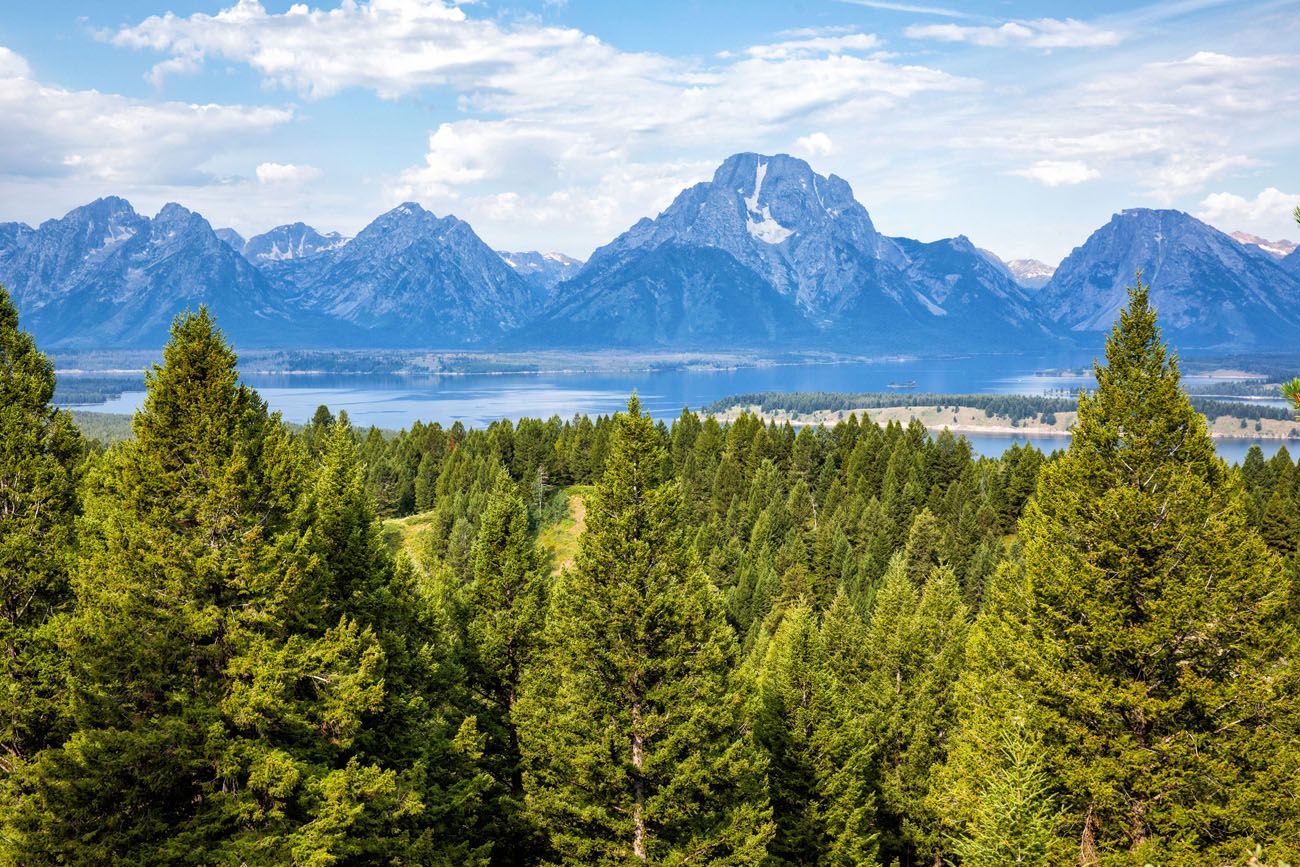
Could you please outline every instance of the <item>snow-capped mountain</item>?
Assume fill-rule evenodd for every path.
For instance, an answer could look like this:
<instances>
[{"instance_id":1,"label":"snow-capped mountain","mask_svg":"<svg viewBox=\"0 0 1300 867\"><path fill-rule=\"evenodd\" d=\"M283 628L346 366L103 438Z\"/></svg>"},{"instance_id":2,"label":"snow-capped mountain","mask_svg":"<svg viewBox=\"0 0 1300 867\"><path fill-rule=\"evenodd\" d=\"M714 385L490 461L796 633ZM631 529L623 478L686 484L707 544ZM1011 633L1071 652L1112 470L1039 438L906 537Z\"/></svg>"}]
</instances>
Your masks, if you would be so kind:
<instances>
[{"instance_id":1,"label":"snow-capped mountain","mask_svg":"<svg viewBox=\"0 0 1300 867\"><path fill-rule=\"evenodd\" d=\"M1040 289L1048 283L1055 272L1055 268L1036 259L1010 259L1006 264L1018 284L1025 289Z\"/></svg>"},{"instance_id":2,"label":"snow-capped mountain","mask_svg":"<svg viewBox=\"0 0 1300 867\"><path fill-rule=\"evenodd\" d=\"M598 333L615 334L626 344L671 345L684 341L703 346L720 338L765 343L793 340L806 343L899 348L942 337L948 346L1002 338L1024 343L1051 342L1052 336L1012 277L994 267L964 238L930 245L881 235L843 178L818 175L803 159L745 153L728 158L710 180L686 189L655 220L643 219L608 245L597 250L575 278L556 287L556 296L529 331L531 339L580 343ZM977 318L980 329L961 326L961 318Z\"/></svg>"},{"instance_id":3,"label":"snow-capped mountain","mask_svg":"<svg viewBox=\"0 0 1300 867\"><path fill-rule=\"evenodd\" d=\"M297 326L307 324L290 316L262 275L218 237L204 218L175 203L166 205L152 220L136 213L129 203L115 196L98 200L33 229L20 224L6 224L0 232L0 281L10 289L28 327L45 346L119 347L163 345L174 315L205 303L220 313L223 330L246 345L299 339Z\"/></svg>"},{"instance_id":4,"label":"snow-capped mountain","mask_svg":"<svg viewBox=\"0 0 1300 867\"><path fill-rule=\"evenodd\" d=\"M582 264L561 254L495 252L464 222L408 202L380 216L350 241L295 222L247 240L174 203L150 219L119 197L103 198L35 227L0 222L0 279L17 302L24 322L47 347L159 347L175 314L207 303L229 335L241 346L485 347L662 348L768 347L865 351L1000 351L1097 343L1127 299L1125 289L1141 267L1169 340L1188 349L1294 348L1300 328L1300 249L1279 259L1256 244L1240 242L1179 211L1130 210L1118 214L1065 260L1041 291L1024 289L1053 269L1032 260L1005 263L962 236L928 243L881 234L843 179L816 174L802 159L741 153L723 162L710 181L685 189L660 216L641 220Z\"/></svg>"},{"instance_id":5,"label":"snow-capped mountain","mask_svg":"<svg viewBox=\"0 0 1300 867\"><path fill-rule=\"evenodd\" d=\"M1297 243L1289 240L1283 240L1270 241L1255 235L1239 231L1229 233L1230 237L1245 245L1252 245L1279 259L1286 257L1297 249Z\"/></svg>"},{"instance_id":6,"label":"snow-capped mountain","mask_svg":"<svg viewBox=\"0 0 1300 867\"><path fill-rule=\"evenodd\" d=\"M526 323L537 307L530 286L478 237L468 224L452 216L439 218L416 203L405 203L377 218L348 243L301 259L283 260L267 272L295 306L324 316L340 324L329 338L353 345L382 346L460 346L494 340Z\"/></svg>"},{"instance_id":7,"label":"snow-capped mountain","mask_svg":"<svg viewBox=\"0 0 1300 867\"><path fill-rule=\"evenodd\" d=\"M258 265L267 263L308 258L319 254L337 249L349 240L337 232L324 234L301 222L280 226L248 239L239 251L250 261Z\"/></svg>"},{"instance_id":8,"label":"snow-capped mountain","mask_svg":"<svg viewBox=\"0 0 1300 867\"><path fill-rule=\"evenodd\" d=\"M558 252L550 252L524 251L520 252L498 251L502 259L533 288L535 296L538 300L544 302L549 297L550 291L555 285L574 276L581 269L583 262Z\"/></svg>"},{"instance_id":9,"label":"snow-capped mountain","mask_svg":"<svg viewBox=\"0 0 1300 867\"><path fill-rule=\"evenodd\" d=\"M1119 213L1066 258L1036 299L1044 314L1077 333L1108 331L1126 300L1126 289L1139 269L1152 288L1151 299L1160 315L1164 336L1182 348L1294 348L1300 329L1300 281L1268 253L1241 243L1185 213L1171 210L1131 209Z\"/></svg>"}]
</instances>

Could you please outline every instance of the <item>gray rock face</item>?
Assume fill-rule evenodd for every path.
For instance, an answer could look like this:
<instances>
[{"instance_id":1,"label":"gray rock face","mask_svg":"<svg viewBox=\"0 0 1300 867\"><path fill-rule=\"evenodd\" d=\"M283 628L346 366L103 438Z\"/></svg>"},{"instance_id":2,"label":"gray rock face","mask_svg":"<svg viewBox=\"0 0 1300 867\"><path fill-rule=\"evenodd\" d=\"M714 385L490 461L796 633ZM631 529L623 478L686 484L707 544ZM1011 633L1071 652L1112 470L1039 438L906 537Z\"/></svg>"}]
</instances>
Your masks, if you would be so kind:
<instances>
[{"instance_id":1,"label":"gray rock face","mask_svg":"<svg viewBox=\"0 0 1300 867\"><path fill-rule=\"evenodd\" d=\"M1185 213L1171 210L1132 209L1119 213L1065 259L1037 298L1041 311L1067 329L1082 333L1107 331L1126 302L1126 287L1131 285L1138 269L1151 288L1151 300L1159 312L1165 337L1181 348L1247 349L1258 348L1295 348L1300 330L1300 281L1281 263L1259 248L1242 244Z\"/></svg>"},{"instance_id":2,"label":"gray rock face","mask_svg":"<svg viewBox=\"0 0 1300 867\"><path fill-rule=\"evenodd\" d=\"M532 287L536 299L540 304L548 300L553 287L577 274L583 265L581 261L560 253L550 252L524 251L520 252L498 251L501 258Z\"/></svg>"},{"instance_id":3,"label":"gray rock face","mask_svg":"<svg viewBox=\"0 0 1300 867\"><path fill-rule=\"evenodd\" d=\"M232 228L219 228L214 230L216 235L236 252L242 252L247 240L242 235Z\"/></svg>"},{"instance_id":4,"label":"gray rock face","mask_svg":"<svg viewBox=\"0 0 1300 867\"><path fill-rule=\"evenodd\" d=\"M468 224L452 216L440 218L413 203L403 204L376 219L349 242L334 250L299 260L294 268L271 273L294 305L338 324L320 337L347 345L418 347L461 346L493 341L523 325L536 311L536 302L528 284L473 232Z\"/></svg>"},{"instance_id":5,"label":"gray rock face","mask_svg":"<svg viewBox=\"0 0 1300 867\"><path fill-rule=\"evenodd\" d=\"M307 258L337 249L346 243L347 239L337 232L323 234L301 222L278 227L249 239L239 250L247 259L257 265Z\"/></svg>"},{"instance_id":6,"label":"gray rock face","mask_svg":"<svg viewBox=\"0 0 1300 867\"><path fill-rule=\"evenodd\" d=\"M216 236L206 219L176 204L167 204L153 220L140 215L123 199L110 196L74 210L61 219L48 220L37 229L10 223L0 233L0 281L10 288L27 327L48 347L115 347L162 346L175 314L205 304L220 313L222 329L246 345L298 339L297 325L259 272Z\"/></svg>"},{"instance_id":7,"label":"gray rock face","mask_svg":"<svg viewBox=\"0 0 1300 867\"><path fill-rule=\"evenodd\" d=\"M796 341L799 348L817 345L860 348L921 348L917 342L944 338L949 346L999 339L1021 344L1055 340L1009 274L995 268L963 238L942 247L881 235L845 180L817 175L806 162L786 155L766 156L749 153L728 158L711 180L683 191L657 219L644 219L594 254L575 278L558 286L532 335L535 341L547 333L568 343L579 342L591 331L579 323L617 321L621 310L638 310L640 343L671 346L672 335L690 334L698 344L724 338L755 344ZM753 323L772 323L739 334L716 322L714 307ZM995 332L978 334L962 326L958 317L974 314ZM675 310L668 324L646 318L651 309ZM632 328L621 331L628 342L637 342Z\"/></svg>"}]
</instances>

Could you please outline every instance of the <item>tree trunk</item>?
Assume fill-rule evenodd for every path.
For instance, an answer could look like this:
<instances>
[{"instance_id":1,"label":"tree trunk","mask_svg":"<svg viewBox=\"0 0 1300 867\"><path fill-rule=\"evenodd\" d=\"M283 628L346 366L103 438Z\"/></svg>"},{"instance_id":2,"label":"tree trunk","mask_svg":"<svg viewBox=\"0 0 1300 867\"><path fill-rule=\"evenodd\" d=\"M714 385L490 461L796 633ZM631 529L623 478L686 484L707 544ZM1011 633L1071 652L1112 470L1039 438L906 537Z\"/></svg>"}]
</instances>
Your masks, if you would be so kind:
<instances>
[{"instance_id":1,"label":"tree trunk","mask_svg":"<svg viewBox=\"0 0 1300 867\"><path fill-rule=\"evenodd\" d=\"M632 763L635 769L633 784L634 805L633 812L634 831L633 846L633 855L642 862L647 862L646 839L646 830L644 814L644 778L642 773L644 762L643 749L644 745L639 706L634 704L632 710L633 731L632 736Z\"/></svg>"}]
</instances>

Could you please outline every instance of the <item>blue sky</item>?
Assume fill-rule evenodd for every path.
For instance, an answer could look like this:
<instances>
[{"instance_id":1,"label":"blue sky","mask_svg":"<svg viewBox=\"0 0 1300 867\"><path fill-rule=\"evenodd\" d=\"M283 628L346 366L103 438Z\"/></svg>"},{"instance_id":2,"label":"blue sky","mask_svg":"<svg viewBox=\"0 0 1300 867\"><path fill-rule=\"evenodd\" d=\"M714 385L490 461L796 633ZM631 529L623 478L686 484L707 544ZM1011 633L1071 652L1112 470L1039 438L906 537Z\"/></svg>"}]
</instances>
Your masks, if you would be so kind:
<instances>
[{"instance_id":1,"label":"blue sky","mask_svg":"<svg viewBox=\"0 0 1300 867\"><path fill-rule=\"evenodd\" d=\"M451 3L440 0L124 0L49 0L7 5L0 13L0 218L37 223L104 194L125 195L144 213L176 200L248 235L296 219L349 234L404 199L462 217L497 248L557 250L583 257L640 218L658 213L682 187L708 178L720 160L737 151L790 152L848 180L882 232L930 240L962 233L1005 258L1036 257L1054 264L1120 208L1180 207L1222 228L1277 238L1300 235L1289 215L1300 193L1300 1L1246 3L1164 0L1147 4L840 0L599 2L595 0Z\"/></svg>"}]
</instances>

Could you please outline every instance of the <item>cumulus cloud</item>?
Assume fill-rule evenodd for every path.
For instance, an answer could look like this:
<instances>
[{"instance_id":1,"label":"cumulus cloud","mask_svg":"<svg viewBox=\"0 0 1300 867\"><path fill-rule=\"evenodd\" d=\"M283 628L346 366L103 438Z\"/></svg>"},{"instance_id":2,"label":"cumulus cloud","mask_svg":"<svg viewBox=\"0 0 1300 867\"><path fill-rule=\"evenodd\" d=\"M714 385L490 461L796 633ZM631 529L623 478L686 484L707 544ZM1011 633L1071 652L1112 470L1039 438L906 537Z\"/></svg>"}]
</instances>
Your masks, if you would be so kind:
<instances>
[{"instance_id":1,"label":"cumulus cloud","mask_svg":"<svg viewBox=\"0 0 1300 867\"><path fill-rule=\"evenodd\" d=\"M264 184L294 184L303 183L317 179L322 175L321 170L313 166L277 163L273 162L265 162L258 165L255 171L258 182Z\"/></svg>"},{"instance_id":2,"label":"cumulus cloud","mask_svg":"<svg viewBox=\"0 0 1300 867\"><path fill-rule=\"evenodd\" d=\"M911 38L966 43L987 47L1022 46L1047 49L1108 46L1118 44L1122 38L1119 33L1099 28L1075 19L1062 19L1043 18L1032 20L1006 22L999 26L972 26L953 24L914 25L906 28L905 35Z\"/></svg>"},{"instance_id":3,"label":"cumulus cloud","mask_svg":"<svg viewBox=\"0 0 1300 867\"><path fill-rule=\"evenodd\" d=\"M823 132L816 132L800 137L795 142L795 149L811 157L830 155L834 150L834 146L830 137Z\"/></svg>"},{"instance_id":4,"label":"cumulus cloud","mask_svg":"<svg viewBox=\"0 0 1300 867\"><path fill-rule=\"evenodd\" d=\"M1242 230L1270 238L1295 237L1297 232L1293 216L1295 209L1300 207L1300 193L1285 193L1275 187L1267 187L1252 198L1226 192L1212 193L1202 200L1195 216L1226 231Z\"/></svg>"},{"instance_id":5,"label":"cumulus cloud","mask_svg":"<svg viewBox=\"0 0 1300 867\"><path fill-rule=\"evenodd\" d=\"M30 67L25 58L6 47L0 45L0 78L25 78L30 77L31 73Z\"/></svg>"},{"instance_id":6,"label":"cumulus cloud","mask_svg":"<svg viewBox=\"0 0 1300 867\"><path fill-rule=\"evenodd\" d=\"M1027 178L1051 187L1078 184L1099 177L1100 173L1081 161L1041 160L1028 167L1011 171L1011 174Z\"/></svg>"},{"instance_id":7,"label":"cumulus cloud","mask_svg":"<svg viewBox=\"0 0 1300 867\"><path fill-rule=\"evenodd\" d=\"M204 166L218 153L244 145L294 118L290 109L142 100L91 90L72 90L32 80L22 58L7 50L0 57L10 77L0 77L0 115L5 118L6 134L0 138L0 165L5 175L49 178L76 177L120 184L161 183L211 183L215 178Z\"/></svg>"}]
</instances>

